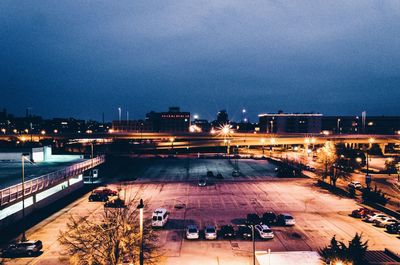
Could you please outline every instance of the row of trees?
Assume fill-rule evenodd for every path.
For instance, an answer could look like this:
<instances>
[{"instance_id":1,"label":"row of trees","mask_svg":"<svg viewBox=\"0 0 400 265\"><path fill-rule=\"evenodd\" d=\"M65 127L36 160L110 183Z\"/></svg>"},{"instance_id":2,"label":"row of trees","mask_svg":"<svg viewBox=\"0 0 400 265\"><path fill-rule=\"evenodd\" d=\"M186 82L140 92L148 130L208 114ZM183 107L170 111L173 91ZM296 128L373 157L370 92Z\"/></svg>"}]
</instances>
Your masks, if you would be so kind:
<instances>
[{"instance_id":1,"label":"row of trees","mask_svg":"<svg viewBox=\"0 0 400 265\"><path fill-rule=\"evenodd\" d=\"M337 263L346 264L351 264L356 265L365 264L365 259L364 261L365 254L368 248L368 241L363 242L361 234L356 233L353 239L347 245L343 242L337 240L335 235L331 240L329 245L319 250L319 253L322 259L328 264L339 264Z\"/></svg>"}]
</instances>

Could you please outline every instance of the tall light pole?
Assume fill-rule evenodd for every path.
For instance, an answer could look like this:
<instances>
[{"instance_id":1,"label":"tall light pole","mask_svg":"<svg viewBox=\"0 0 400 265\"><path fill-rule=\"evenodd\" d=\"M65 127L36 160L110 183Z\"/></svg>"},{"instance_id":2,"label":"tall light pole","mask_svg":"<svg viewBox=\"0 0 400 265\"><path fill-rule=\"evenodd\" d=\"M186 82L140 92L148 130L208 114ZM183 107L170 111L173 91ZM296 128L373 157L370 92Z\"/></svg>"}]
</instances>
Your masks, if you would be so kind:
<instances>
[{"instance_id":1,"label":"tall light pole","mask_svg":"<svg viewBox=\"0 0 400 265\"><path fill-rule=\"evenodd\" d=\"M255 262L255 234L254 227L255 225L253 224L251 225L252 229L252 239L253 243L252 241L253 245L253 265L257 264Z\"/></svg>"},{"instance_id":2,"label":"tall light pole","mask_svg":"<svg viewBox=\"0 0 400 265\"><path fill-rule=\"evenodd\" d=\"M25 219L25 176L24 163L25 159L32 163L32 161L25 157L30 155L26 153L24 153L21 155L22 167L22 236L21 241L23 241L23 242L27 240L26 238Z\"/></svg>"},{"instance_id":3,"label":"tall light pole","mask_svg":"<svg viewBox=\"0 0 400 265\"><path fill-rule=\"evenodd\" d=\"M90 142L91 146L91 181L93 185L93 170L94 160L93 162L94 154L94 149L93 142Z\"/></svg>"},{"instance_id":4,"label":"tall light pole","mask_svg":"<svg viewBox=\"0 0 400 265\"><path fill-rule=\"evenodd\" d=\"M170 137L169 140L171 143L171 153L173 153L174 149L173 151L174 147L173 145L174 143L174 139L175 141L174 137Z\"/></svg>"},{"instance_id":5,"label":"tall light pole","mask_svg":"<svg viewBox=\"0 0 400 265\"><path fill-rule=\"evenodd\" d=\"M264 148L265 140L263 137L260 141L262 145L262 155L264 158Z\"/></svg>"},{"instance_id":6,"label":"tall light pole","mask_svg":"<svg viewBox=\"0 0 400 265\"><path fill-rule=\"evenodd\" d=\"M121 111L122 111L121 107L118 107L119 119L119 125L121 122Z\"/></svg>"},{"instance_id":7,"label":"tall light pole","mask_svg":"<svg viewBox=\"0 0 400 265\"><path fill-rule=\"evenodd\" d=\"M369 151L372 147L372 145L375 140L374 138L370 138L369 141L369 147L365 150L366 152L366 164L367 170L365 178L366 183L368 188L370 188L370 186L372 179L369 173Z\"/></svg>"},{"instance_id":8,"label":"tall light pole","mask_svg":"<svg viewBox=\"0 0 400 265\"><path fill-rule=\"evenodd\" d=\"M143 265L144 261L143 248L143 212L144 206L143 199L140 199L140 202L138 206L137 205L137 209L139 209L140 213L139 212L140 224L140 261L140 265Z\"/></svg>"}]
</instances>

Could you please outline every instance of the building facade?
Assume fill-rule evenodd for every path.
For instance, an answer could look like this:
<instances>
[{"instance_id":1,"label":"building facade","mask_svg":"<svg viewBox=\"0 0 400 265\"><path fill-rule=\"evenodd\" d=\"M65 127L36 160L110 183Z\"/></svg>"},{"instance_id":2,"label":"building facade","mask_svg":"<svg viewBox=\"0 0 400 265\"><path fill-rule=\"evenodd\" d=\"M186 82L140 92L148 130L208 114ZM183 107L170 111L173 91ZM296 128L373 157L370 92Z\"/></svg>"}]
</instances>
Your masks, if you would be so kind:
<instances>
[{"instance_id":1,"label":"building facade","mask_svg":"<svg viewBox=\"0 0 400 265\"><path fill-rule=\"evenodd\" d=\"M274 133L278 134L287 133L320 133L322 128L321 126L322 120L322 114L306 113L307 114L288 113L278 112L280 113L262 114L258 115L259 117L259 127L261 133Z\"/></svg>"}]
</instances>

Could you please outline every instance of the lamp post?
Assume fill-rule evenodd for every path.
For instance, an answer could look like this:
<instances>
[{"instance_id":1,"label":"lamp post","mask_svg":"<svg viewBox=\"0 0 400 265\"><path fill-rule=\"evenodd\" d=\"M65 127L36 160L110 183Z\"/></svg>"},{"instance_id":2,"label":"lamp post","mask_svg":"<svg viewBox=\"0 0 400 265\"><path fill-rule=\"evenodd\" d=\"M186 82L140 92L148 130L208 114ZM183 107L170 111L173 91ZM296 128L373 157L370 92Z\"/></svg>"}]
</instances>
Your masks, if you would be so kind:
<instances>
[{"instance_id":1,"label":"lamp post","mask_svg":"<svg viewBox=\"0 0 400 265\"><path fill-rule=\"evenodd\" d=\"M369 173L369 151L372 147L373 141L374 143L374 138L370 138L369 141L369 149L368 147L365 151L366 155L366 165L367 169L365 179L366 183L368 188L370 188L370 186L372 179Z\"/></svg>"},{"instance_id":2,"label":"lamp post","mask_svg":"<svg viewBox=\"0 0 400 265\"><path fill-rule=\"evenodd\" d=\"M175 141L174 137L170 137L169 140L171 143L171 153L173 153L173 147L174 149L173 143L174 145L174 139Z\"/></svg>"},{"instance_id":3,"label":"lamp post","mask_svg":"<svg viewBox=\"0 0 400 265\"><path fill-rule=\"evenodd\" d=\"M94 154L94 147L93 142L90 142L91 146L91 182L93 185L93 170L94 160L93 162Z\"/></svg>"},{"instance_id":4,"label":"lamp post","mask_svg":"<svg viewBox=\"0 0 400 265\"><path fill-rule=\"evenodd\" d=\"M257 264L255 262L255 234L254 227L255 225L253 224L251 225L252 229L252 235L253 251L253 265Z\"/></svg>"},{"instance_id":5,"label":"lamp post","mask_svg":"<svg viewBox=\"0 0 400 265\"><path fill-rule=\"evenodd\" d=\"M276 139L275 138L271 138L270 141L270 157L272 157L272 154L273 146L276 142Z\"/></svg>"},{"instance_id":6,"label":"lamp post","mask_svg":"<svg viewBox=\"0 0 400 265\"><path fill-rule=\"evenodd\" d=\"M31 164L33 162L28 159L25 157L30 155L28 153L24 153L21 155L22 167L22 236L21 241L23 241L23 242L27 240L26 238L25 219L25 177L24 162L26 158Z\"/></svg>"},{"instance_id":7,"label":"lamp post","mask_svg":"<svg viewBox=\"0 0 400 265\"><path fill-rule=\"evenodd\" d=\"M262 154L264 158L264 149L265 139L263 138L259 141L261 141L262 147Z\"/></svg>"},{"instance_id":8,"label":"lamp post","mask_svg":"<svg viewBox=\"0 0 400 265\"><path fill-rule=\"evenodd\" d=\"M144 206L143 199L140 199L140 202L138 206L137 205L137 209L139 209L140 213L139 212L140 230L140 257L139 259L140 265L143 265L144 260L143 251L143 212Z\"/></svg>"}]
</instances>

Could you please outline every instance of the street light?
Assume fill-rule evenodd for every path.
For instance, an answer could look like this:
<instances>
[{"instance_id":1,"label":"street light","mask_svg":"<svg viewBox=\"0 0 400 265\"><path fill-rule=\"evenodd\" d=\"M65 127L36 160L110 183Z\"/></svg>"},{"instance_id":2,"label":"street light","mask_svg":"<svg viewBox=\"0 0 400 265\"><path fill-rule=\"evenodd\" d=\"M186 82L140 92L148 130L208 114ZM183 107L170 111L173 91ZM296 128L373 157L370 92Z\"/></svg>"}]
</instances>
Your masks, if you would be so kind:
<instances>
[{"instance_id":1,"label":"street light","mask_svg":"<svg viewBox=\"0 0 400 265\"><path fill-rule=\"evenodd\" d=\"M24 153L21 155L22 167L22 236L21 241L27 241L26 237L25 226L25 176L24 161L26 160L32 164L34 163L25 156L29 156L29 153Z\"/></svg>"},{"instance_id":2,"label":"street light","mask_svg":"<svg viewBox=\"0 0 400 265\"><path fill-rule=\"evenodd\" d=\"M270 141L270 157L272 157L272 153L273 145L275 145L276 141L276 139L275 138L271 138Z\"/></svg>"},{"instance_id":3,"label":"street light","mask_svg":"<svg viewBox=\"0 0 400 265\"><path fill-rule=\"evenodd\" d=\"M144 260L143 251L143 212L144 206L143 199L140 199L140 202L138 206L137 205L137 209L139 209L140 213L139 212L140 224L140 265L143 265Z\"/></svg>"},{"instance_id":4,"label":"street light","mask_svg":"<svg viewBox=\"0 0 400 265\"><path fill-rule=\"evenodd\" d=\"M366 183L368 188L370 188L370 184L372 180L372 179L369 173L369 151L372 147L373 142L374 144L375 139L373 138L369 138L369 148L365 150L366 156L366 164L367 170L365 178Z\"/></svg>"},{"instance_id":5,"label":"street light","mask_svg":"<svg viewBox=\"0 0 400 265\"><path fill-rule=\"evenodd\" d=\"M264 149L265 139L263 138L262 137L260 141L262 145L262 153L264 157Z\"/></svg>"},{"instance_id":6,"label":"street light","mask_svg":"<svg viewBox=\"0 0 400 265\"><path fill-rule=\"evenodd\" d=\"M173 150L174 146L173 146L175 139L174 137L170 137L169 140L171 143L171 153L173 153Z\"/></svg>"}]
</instances>

